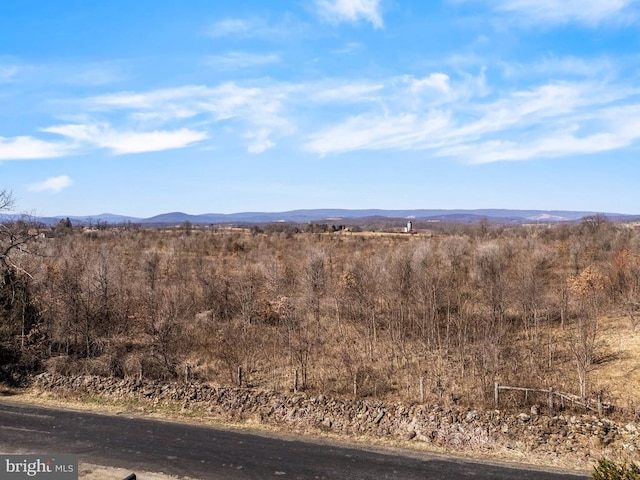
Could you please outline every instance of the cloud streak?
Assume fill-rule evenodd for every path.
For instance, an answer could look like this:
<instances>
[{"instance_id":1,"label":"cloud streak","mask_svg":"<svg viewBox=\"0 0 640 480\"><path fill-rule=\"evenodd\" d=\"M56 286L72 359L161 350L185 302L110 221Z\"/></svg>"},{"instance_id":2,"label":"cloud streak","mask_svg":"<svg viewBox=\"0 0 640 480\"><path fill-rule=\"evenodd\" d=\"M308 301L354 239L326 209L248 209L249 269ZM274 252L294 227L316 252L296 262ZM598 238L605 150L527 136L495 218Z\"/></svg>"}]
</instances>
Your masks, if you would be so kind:
<instances>
[{"instance_id":1,"label":"cloud streak","mask_svg":"<svg viewBox=\"0 0 640 480\"><path fill-rule=\"evenodd\" d=\"M207 33L211 36L216 38L230 36L234 36L238 35L243 36L248 35L252 29L252 22L244 19L234 18L226 18L215 23L207 29Z\"/></svg>"},{"instance_id":2,"label":"cloud streak","mask_svg":"<svg viewBox=\"0 0 640 480\"><path fill-rule=\"evenodd\" d=\"M542 23L553 24L576 23L594 26L602 22L620 18L628 14L634 6L638 4L637 0L584 0L577 2L562 0L461 0L478 3L485 3L495 11L511 15L522 23Z\"/></svg>"},{"instance_id":3,"label":"cloud streak","mask_svg":"<svg viewBox=\"0 0 640 480\"><path fill-rule=\"evenodd\" d=\"M204 32L205 35L215 39L233 38L240 39L261 39L270 40L279 39L290 36L293 33L299 32L299 25L294 24L286 17L279 23L271 24L265 19L257 17L242 18L234 17L229 17L220 20L208 26Z\"/></svg>"},{"instance_id":4,"label":"cloud streak","mask_svg":"<svg viewBox=\"0 0 640 480\"><path fill-rule=\"evenodd\" d=\"M230 52L220 55L214 55L207 57L205 63L210 66L227 70L245 69L246 68L266 66L267 65L280 63L281 61L280 55L274 53L258 54L243 52Z\"/></svg>"},{"instance_id":5,"label":"cloud streak","mask_svg":"<svg viewBox=\"0 0 640 480\"><path fill-rule=\"evenodd\" d=\"M66 143L45 141L29 136L20 136L11 138L0 137L0 161L5 160L19 160L38 159L62 157L73 153L73 147Z\"/></svg>"},{"instance_id":6,"label":"cloud streak","mask_svg":"<svg viewBox=\"0 0 640 480\"><path fill-rule=\"evenodd\" d=\"M499 161L517 161L598 153L628 147L640 140L640 121L636 120L640 111L639 90L621 85L603 85L592 81L557 82L495 95L487 99L482 88L469 88L474 83L457 84L444 74L435 73L421 79L405 78L403 82L391 81L385 84L384 94L378 96L378 104L382 105L382 111L350 115L342 121L310 134L303 148L320 156L341 154L358 150L429 150L439 157L455 157L469 163L487 163ZM445 98L441 103L423 92L424 88Z\"/></svg>"},{"instance_id":7,"label":"cloud streak","mask_svg":"<svg viewBox=\"0 0 640 480\"><path fill-rule=\"evenodd\" d=\"M20 67L13 65L4 65L0 64L0 83L10 82L15 80L20 70Z\"/></svg>"},{"instance_id":8,"label":"cloud streak","mask_svg":"<svg viewBox=\"0 0 640 480\"><path fill-rule=\"evenodd\" d=\"M73 181L69 176L65 175L60 175L62 176L50 177L43 181L42 182L34 183L28 186L28 191L33 192L48 192L54 194L56 194L73 185Z\"/></svg>"},{"instance_id":9,"label":"cloud streak","mask_svg":"<svg viewBox=\"0 0 640 480\"><path fill-rule=\"evenodd\" d=\"M68 124L45 128L45 132L57 134L66 137L76 145L87 145L107 149L117 155L152 152L183 148L198 142L207 138L206 133L183 128L183 129L169 131L165 130L145 131L141 132L131 131L118 131L105 124L96 125Z\"/></svg>"},{"instance_id":10,"label":"cloud streak","mask_svg":"<svg viewBox=\"0 0 640 480\"><path fill-rule=\"evenodd\" d=\"M528 85L496 86L495 75L501 73L507 78L528 67L524 64L508 65L500 63L488 73L485 67L474 73L466 71L433 71L420 76L408 75L357 79L331 78L295 83L264 79L208 85L189 85L140 91L116 92L69 101L67 107L75 111L74 121L42 128L39 133L60 136L63 140L53 141L30 135L0 139L0 160L58 157L101 150L120 155L162 151L197 146L204 149L235 148L239 145L251 154L260 154L282 146L321 156L338 155L356 151L429 151L433 156L454 158L470 163L481 163L563 157L617 150L640 142L640 122L640 88L609 78L600 67L589 72L584 59L577 63L582 66L570 80L550 80L533 76ZM565 72L577 61L570 57L554 59L539 67L544 72ZM616 64L607 58L598 60L601 65ZM533 62L528 66L533 70L542 62Z\"/></svg>"},{"instance_id":11,"label":"cloud streak","mask_svg":"<svg viewBox=\"0 0 640 480\"><path fill-rule=\"evenodd\" d=\"M239 131L239 135L247 143L247 151L251 153L261 153L276 145L274 136L288 135L295 129L285 115L286 104L291 100L291 93L301 88L284 83L258 86L244 86L229 82L212 87L202 86L186 86L178 88L156 90L145 92L125 92L89 98L81 102L86 109L104 113L129 112L131 120L167 123L181 122L187 119L197 118L200 125L212 131L225 126Z\"/></svg>"}]
</instances>

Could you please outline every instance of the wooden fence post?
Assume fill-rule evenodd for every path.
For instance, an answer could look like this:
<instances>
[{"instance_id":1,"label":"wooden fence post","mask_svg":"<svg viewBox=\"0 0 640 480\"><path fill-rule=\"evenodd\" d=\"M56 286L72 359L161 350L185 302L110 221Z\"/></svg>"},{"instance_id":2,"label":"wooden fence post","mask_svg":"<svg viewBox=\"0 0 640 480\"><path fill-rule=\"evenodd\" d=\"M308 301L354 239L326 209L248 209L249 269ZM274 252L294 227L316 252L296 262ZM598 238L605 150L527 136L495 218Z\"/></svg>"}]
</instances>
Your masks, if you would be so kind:
<instances>
[{"instance_id":1,"label":"wooden fence post","mask_svg":"<svg viewBox=\"0 0 640 480\"><path fill-rule=\"evenodd\" d=\"M499 386L498 382L494 382L494 395L495 407L498 408L499 404Z\"/></svg>"},{"instance_id":2,"label":"wooden fence post","mask_svg":"<svg viewBox=\"0 0 640 480\"><path fill-rule=\"evenodd\" d=\"M602 393L601 391L598 395L597 402L597 410L599 415L602 416L603 412L603 404L602 397Z\"/></svg>"},{"instance_id":3,"label":"wooden fence post","mask_svg":"<svg viewBox=\"0 0 640 480\"><path fill-rule=\"evenodd\" d=\"M241 366L238 366L237 373L237 384L239 388L240 386L241 388L243 379L242 376L243 375L242 368Z\"/></svg>"}]
</instances>

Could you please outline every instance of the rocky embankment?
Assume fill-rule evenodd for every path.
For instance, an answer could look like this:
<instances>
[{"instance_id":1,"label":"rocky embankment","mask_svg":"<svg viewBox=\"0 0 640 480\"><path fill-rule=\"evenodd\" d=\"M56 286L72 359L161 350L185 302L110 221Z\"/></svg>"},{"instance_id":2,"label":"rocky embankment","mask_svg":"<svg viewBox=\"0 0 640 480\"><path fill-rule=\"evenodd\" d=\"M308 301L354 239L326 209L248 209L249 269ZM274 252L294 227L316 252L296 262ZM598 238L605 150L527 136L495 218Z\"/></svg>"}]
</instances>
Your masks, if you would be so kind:
<instances>
[{"instance_id":1,"label":"rocky embankment","mask_svg":"<svg viewBox=\"0 0 640 480\"><path fill-rule=\"evenodd\" d=\"M350 438L359 437L390 439L411 443L422 443L426 448L433 447L464 454L481 454L519 458L524 461L579 465L589 468L591 462L603 457L636 461L640 459L640 426L635 423L620 423L589 415L541 415L530 412L514 414L496 410L484 411L413 404L388 403L372 400L338 400L298 393L283 394L269 391L236 388L218 387L197 383L167 383L131 379L125 380L92 376L65 377L46 373L35 377L34 386L39 391L79 397L97 395L115 399L133 398L155 405L166 403L179 403L184 409L198 407L217 419L234 422L257 422L293 431L322 431Z\"/></svg>"}]
</instances>

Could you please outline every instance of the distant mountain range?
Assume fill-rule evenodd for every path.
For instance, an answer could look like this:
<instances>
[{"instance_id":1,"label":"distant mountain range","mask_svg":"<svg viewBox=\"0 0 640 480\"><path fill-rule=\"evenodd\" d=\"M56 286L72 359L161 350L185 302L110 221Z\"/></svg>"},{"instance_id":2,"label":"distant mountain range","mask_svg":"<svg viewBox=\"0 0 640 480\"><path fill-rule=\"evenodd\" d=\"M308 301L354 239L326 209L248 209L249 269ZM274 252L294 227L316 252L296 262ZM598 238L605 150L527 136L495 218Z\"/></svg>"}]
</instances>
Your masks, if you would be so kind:
<instances>
[{"instance_id":1,"label":"distant mountain range","mask_svg":"<svg viewBox=\"0 0 640 480\"><path fill-rule=\"evenodd\" d=\"M485 218L491 222L514 223L529 223L533 222L552 223L580 220L585 217L596 215L603 215L614 221L640 221L640 215L626 215L610 213L575 211L519 210L501 209L479 209L475 210L463 209L452 210L434 209L393 210L371 209L350 210L346 209L310 209L279 212L247 212L227 214L213 213L194 215L178 212L167 213L147 218L140 218L106 213L92 216L74 216L36 217L34 220L50 225L58 223L62 219L68 218L75 224L95 225L99 223L117 224L132 223L143 225L177 225L187 222L195 225L224 224L245 224L282 222L301 223L316 222L336 224L353 222L357 220L392 219L401 219L419 221L433 221L463 223L475 223Z\"/></svg>"}]
</instances>

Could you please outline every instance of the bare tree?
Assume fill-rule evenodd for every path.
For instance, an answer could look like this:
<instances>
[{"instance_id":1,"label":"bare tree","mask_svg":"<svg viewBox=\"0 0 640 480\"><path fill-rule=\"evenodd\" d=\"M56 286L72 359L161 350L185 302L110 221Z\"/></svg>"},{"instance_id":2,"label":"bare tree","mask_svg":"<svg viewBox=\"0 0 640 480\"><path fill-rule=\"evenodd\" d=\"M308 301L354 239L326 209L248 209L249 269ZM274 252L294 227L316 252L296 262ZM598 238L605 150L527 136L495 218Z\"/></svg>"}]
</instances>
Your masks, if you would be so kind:
<instances>
[{"instance_id":1,"label":"bare tree","mask_svg":"<svg viewBox=\"0 0 640 480\"><path fill-rule=\"evenodd\" d=\"M17 253L23 253L27 251L27 244L34 238L34 234L30 231L31 227L27 219L0 221L0 268L4 271L14 270L26 274L28 273L20 267L12 257ZM13 208L15 204L14 199L11 193L5 190L0 190L0 212L9 211Z\"/></svg>"},{"instance_id":2,"label":"bare tree","mask_svg":"<svg viewBox=\"0 0 640 480\"><path fill-rule=\"evenodd\" d=\"M379 306L379 298L383 295L381 282L382 272L381 262L371 258L357 258L341 276L338 282L338 309L342 318L354 325L357 330L361 332L368 356L371 361L375 360L379 337L378 331L381 327L381 310Z\"/></svg>"},{"instance_id":3,"label":"bare tree","mask_svg":"<svg viewBox=\"0 0 640 480\"><path fill-rule=\"evenodd\" d=\"M576 300L576 320L570 332L569 341L569 348L576 363L580 394L583 400L586 396L587 384L587 377L594 363L596 351L598 316L604 307L604 299L602 293L604 292L605 278L602 274L593 268L587 267L580 274L570 278L569 288Z\"/></svg>"},{"instance_id":4,"label":"bare tree","mask_svg":"<svg viewBox=\"0 0 640 480\"><path fill-rule=\"evenodd\" d=\"M441 346L441 341L439 318L439 309L440 303L444 297L441 258L434 249L424 246L415 251L413 260L416 279L413 288L415 292L417 313L417 326L422 343L430 350Z\"/></svg>"},{"instance_id":5,"label":"bare tree","mask_svg":"<svg viewBox=\"0 0 640 480\"><path fill-rule=\"evenodd\" d=\"M383 290L386 295L386 315L388 319L388 330L392 352L392 358L396 361L401 357L405 364L408 362L407 343L412 327L412 309L415 274L412 263L412 259L407 251L401 250L388 260Z\"/></svg>"},{"instance_id":6,"label":"bare tree","mask_svg":"<svg viewBox=\"0 0 640 480\"><path fill-rule=\"evenodd\" d=\"M313 326L317 326L317 323L308 321L295 306L288 302L284 306L281 318L281 336L284 344L286 345L291 364L300 370L301 378L301 388L304 389L308 386L308 376L312 354L321 341L316 331L312 330Z\"/></svg>"},{"instance_id":7,"label":"bare tree","mask_svg":"<svg viewBox=\"0 0 640 480\"><path fill-rule=\"evenodd\" d=\"M17 370L23 370L27 346L25 339L39 319L32 301L31 276L21 264L20 260L28 253L27 246L35 236L31 229L31 225L24 219L12 220L0 220L0 378L12 383ZM0 190L0 212L12 210L15 204L11 192L4 190ZM20 339L17 344L16 338Z\"/></svg>"},{"instance_id":8,"label":"bare tree","mask_svg":"<svg viewBox=\"0 0 640 480\"><path fill-rule=\"evenodd\" d=\"M637 325L640 320L640 255L634 253L626 246L616 251L609 261L609 265L612 288L612 293L616 299L624 308L625 313L629 317L632 330L635 330Z\"/></svg>"},{"instance_id":9,"label":"bare tree","mask_svg":"<svg viewBox=\"0 0 640 480\"><path fill-rule=\"evenodd\" d=\"M541 317L544 317L544 310L548 303L546 296L549 290L549 286L553 278L553 272L554 258L548 250L535 244L526 243L518 259L515 270L515 293L518 299L525 335L530 339L536 339L540 332Z\"/></svg>"},{"instance_id":10,"label":"bare tree","mask_svg":"<svg viewBox=\"0 0 640 480\"><path fill-rule=\"evenodd\" d=\"M314 320L320 322L321 304L322 297L325 291L326 282L325 263L324 253L316 252L309 252L304 268L302 281L307 294L307 300L313 314Z\"/></svg>"}]
</instances>

